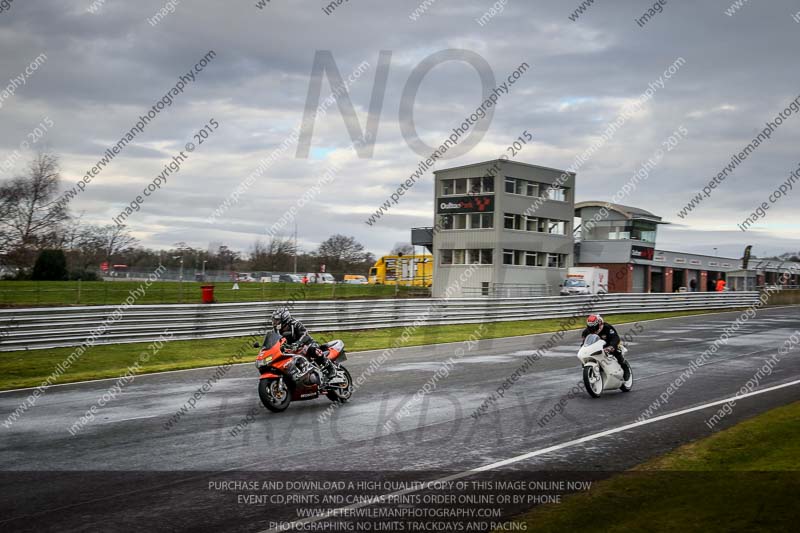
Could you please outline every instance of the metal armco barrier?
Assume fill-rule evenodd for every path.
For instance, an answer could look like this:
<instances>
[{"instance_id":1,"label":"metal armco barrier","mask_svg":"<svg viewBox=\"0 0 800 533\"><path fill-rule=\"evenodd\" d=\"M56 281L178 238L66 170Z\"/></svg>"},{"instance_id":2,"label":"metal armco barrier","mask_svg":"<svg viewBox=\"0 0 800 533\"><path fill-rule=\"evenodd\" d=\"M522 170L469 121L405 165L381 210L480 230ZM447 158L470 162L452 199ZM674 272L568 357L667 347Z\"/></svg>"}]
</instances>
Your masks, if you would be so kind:
<instances>
[{"instance_id":1,"label":"metal armco barrier","mask_svg":"<svg viewBox=\"0 0 800 533\"><path fill-rule=\"evenodd\" d=\"M759 292L725 292L721 293L630 294L611 294L599 296L504 298L352 300L300 301L288 303L294 315L314 332L366 329L406 326L418 321L425 325L493 322L568 317L595 311L605 314L748 307L758 300ZM154 341L168 328L177 340L231 337L251 335L264 325L275 308L287 303L269 302L202 305L138 305L130 307L118 321L110 321L107 330L95 340L95 345ZM0 310L0 351L78 346L114 312L115 306L36 308Z\"/></svg>"}]
</instances>

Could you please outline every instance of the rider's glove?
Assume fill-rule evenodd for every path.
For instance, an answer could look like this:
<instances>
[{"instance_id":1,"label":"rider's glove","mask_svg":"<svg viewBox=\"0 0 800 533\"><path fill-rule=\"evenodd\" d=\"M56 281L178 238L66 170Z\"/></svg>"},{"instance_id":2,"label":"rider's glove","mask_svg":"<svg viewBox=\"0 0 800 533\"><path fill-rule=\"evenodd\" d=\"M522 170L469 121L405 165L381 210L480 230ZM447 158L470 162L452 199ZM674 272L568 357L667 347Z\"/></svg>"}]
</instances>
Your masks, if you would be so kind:
<instances>
[{"instance_id":1,"label":"rider's glove","mask_svg":"<svg viewBox=\"0 0 800 533\"><path fill-rule=\"evenodd\" d=\"M603 351L606 353L610 353L614 351L614 347L612 346L608 346L603 349Z\"/></svg>"}]
</instances>

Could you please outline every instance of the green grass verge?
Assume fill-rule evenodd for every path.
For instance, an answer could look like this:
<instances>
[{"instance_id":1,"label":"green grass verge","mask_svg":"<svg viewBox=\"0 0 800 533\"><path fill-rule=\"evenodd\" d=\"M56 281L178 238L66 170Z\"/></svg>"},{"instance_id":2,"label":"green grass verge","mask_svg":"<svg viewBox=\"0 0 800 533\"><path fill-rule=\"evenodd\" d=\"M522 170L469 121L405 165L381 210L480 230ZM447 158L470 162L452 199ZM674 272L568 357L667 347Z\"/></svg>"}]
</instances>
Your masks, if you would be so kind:
<instances>
[{"instance_id":1,"label":"green grass verge","mask_svg":"<svg viewBox=\"0 0 800 533\"><path fill-rule=\"evenodd\" d=\"M545 505L516 520L527 522L527 531L543 532L586 531L622 532L641 531L797 531L797 495L800 490L800 401L767 412L706 438L681 447L670 453L610 479L594 484L589 492L567 496L560 504Z\"/></svg>"},{"instance_id":2,"label":"green grass verge","mask_svg":"<svg viewBox=\"0 0 800 533\"><path fill-rule=\"evenodd\" d=\"M245 337L182 341L169 342L141 368L141 373L194 368L224 363L241 348L251 342ZM73 347L41 350L0 352L0 390L37 386L51 374L57 365L73 352ZM62 383L121 376L138 358L140 353L148 347L149 343L98 345L87 350L78 361L71 365L57 382ZM404 328L386 328L384 329L338 332L312 332L317 340L343 339L349 352L387 348L400 336ZM408 346L465 341L475 332L476 324L419 327L403 346ZM562 319L486 323L482 338L496 338L559 331ZM707 313L712 311L694 310L675 312L607 315L607 319L615 324L645 320ZM246 362L255 358L255 350L249 349L238 362Z\"/></svg>"},{"instance_id":3,"label":"green grass verge","mask_svg":"<svg viewBox=\"0 0 800 533\"><path fill-rule=\"evenodd\" d=\"M87 282L67 281L0 281L0 306L9 307L87 305L120 305L128 296L130 291L138 289L142 282L134 281L109 281ZM215 299L221 303L287 300L312 300L348 298L389 298L395 296L395 287L382 285L322 284L303 285L287 283L238 283L239 290L232 290L233 282L210 283L215 286ZM175 281L159 281L152 284L144 295L137 300L137 304L201 303L201 283L192 281L182 283ZM398 292L402 296L419 293L422 289L401 286Z\"/></svg>"}]
</instances>

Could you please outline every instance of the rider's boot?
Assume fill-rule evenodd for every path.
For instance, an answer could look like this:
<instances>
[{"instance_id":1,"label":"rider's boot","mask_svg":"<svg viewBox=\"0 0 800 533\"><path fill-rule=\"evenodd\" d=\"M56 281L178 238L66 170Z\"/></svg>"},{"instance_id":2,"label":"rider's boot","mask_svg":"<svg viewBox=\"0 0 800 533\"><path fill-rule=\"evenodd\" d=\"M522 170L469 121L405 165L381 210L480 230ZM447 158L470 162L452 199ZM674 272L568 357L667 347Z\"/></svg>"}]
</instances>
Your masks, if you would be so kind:
<instances>
[{"instance_id":1,"label":"rider's boot","mask_svg":"<svg viewBox=\"0 0 800 533\"><path fill-rule=\"evenodd\" d=\"M328 358L324 358L321 365L322 370L326 381L329 381L335 377L336 373L335 367L332 362Z\"/></svg>"}]
</instances>

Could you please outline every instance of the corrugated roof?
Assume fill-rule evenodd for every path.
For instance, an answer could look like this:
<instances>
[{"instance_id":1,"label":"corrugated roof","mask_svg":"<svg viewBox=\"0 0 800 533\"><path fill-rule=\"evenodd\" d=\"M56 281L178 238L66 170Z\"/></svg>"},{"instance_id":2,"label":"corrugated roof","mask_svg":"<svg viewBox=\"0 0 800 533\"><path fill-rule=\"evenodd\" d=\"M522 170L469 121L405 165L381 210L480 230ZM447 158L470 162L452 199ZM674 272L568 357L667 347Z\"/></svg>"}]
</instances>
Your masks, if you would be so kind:
<instances>
[{"instance_id":1,"label":"corrugated roof","mask_svg":"<svg viewBox=\"0 0 800 533\"><path fill-rule=\"evenodd\" d=\"M621 214L629 219L636 218L646 218L658 221L662 220L660 217L644 209L601 201L585 201L576 203L575 206L576 213L583 208L588 207L605 207Z\"/></svg>"}]
</instances>

